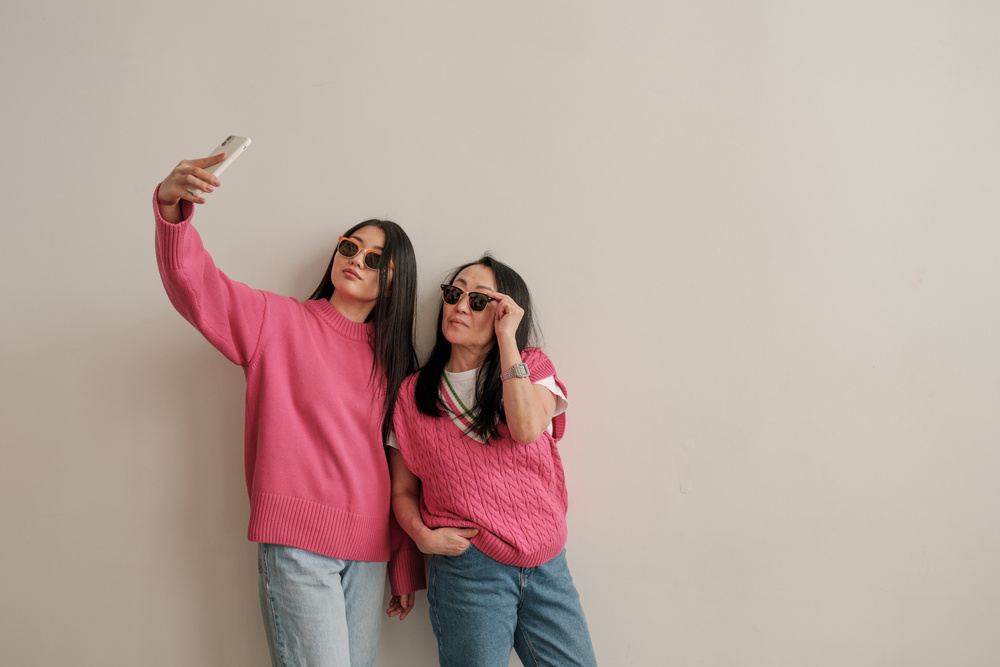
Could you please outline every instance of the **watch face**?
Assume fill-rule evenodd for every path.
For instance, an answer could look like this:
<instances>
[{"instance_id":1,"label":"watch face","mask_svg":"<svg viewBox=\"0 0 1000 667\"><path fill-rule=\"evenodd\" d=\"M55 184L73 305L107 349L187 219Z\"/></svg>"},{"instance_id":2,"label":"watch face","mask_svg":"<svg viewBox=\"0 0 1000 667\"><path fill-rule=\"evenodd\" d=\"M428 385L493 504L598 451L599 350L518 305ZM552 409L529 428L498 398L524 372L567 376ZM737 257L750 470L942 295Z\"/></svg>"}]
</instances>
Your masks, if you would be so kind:
<instances>
[{"instance_id":1,"label":"watch face","mask_svg":"<svg viewBox=\"0 0 1000 667\"><path fill-rule=\"evenodd\" d=\"M530 371L525 363L521 362L516 364L506 371L501 374L501 380L504 380L514 378L525 378L530 377Z\"/></svg>"}]
</instances>

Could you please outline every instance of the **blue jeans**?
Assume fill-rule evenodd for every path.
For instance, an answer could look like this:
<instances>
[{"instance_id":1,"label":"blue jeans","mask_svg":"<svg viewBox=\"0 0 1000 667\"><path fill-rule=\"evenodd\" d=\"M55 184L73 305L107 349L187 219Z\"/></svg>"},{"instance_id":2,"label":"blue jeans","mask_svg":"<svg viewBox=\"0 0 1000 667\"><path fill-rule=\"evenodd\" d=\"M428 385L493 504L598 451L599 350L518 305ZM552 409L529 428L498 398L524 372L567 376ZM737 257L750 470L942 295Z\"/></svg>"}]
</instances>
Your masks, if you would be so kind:
<instances>
[{"instance_id":1,"label":"blue jeans","mask_svg":"<svg viewBox=\"0 0 1000 667\"><path fill-rule=\"evenodd\" d=\"M381 619L386 571L386 563L341 560L290 547L260 543L258 551L259 591L262 612L272 663L276 667L370 667L374 666Z\"/></svg>"},{"instance_id":2,"label":"blue jeans","mask_svg":"<svg viewBox=\"0 0 1000 667\"><path fill-rule=\"evenodd\" d=\"M428 593L431 622L438 641L440 666L445 667L507 667L513 647L525 667L597 666L596 660L582 607L566 562L565 551L542 565L531 568L508 566L493 560L471 545L464 553L453 557L434 555L431 560Z\"/></svg>"}]
</instances>

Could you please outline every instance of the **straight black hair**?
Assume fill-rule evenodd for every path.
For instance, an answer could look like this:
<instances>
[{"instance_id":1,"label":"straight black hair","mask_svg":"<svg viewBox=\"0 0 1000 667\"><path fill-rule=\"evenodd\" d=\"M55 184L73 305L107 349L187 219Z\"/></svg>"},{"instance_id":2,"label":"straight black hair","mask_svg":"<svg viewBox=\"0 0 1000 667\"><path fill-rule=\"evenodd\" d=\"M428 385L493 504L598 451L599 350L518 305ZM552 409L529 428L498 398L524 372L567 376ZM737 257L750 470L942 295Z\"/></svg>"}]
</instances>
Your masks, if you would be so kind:
<instances>
[{"instance_id":1,"label":"straight black hair","mask_svg":"<svg viewBox=\"0 0 1000 667\"><path fill-rule=\"evenodd\" d=\"M378 274L378 295L376 303L366 321L373 323L372 346L374 357L371 379L373 383L380 379L384 384L385 395L383 403L381 431L384 445L392 427L392 419L400 386L404 379L418 367L413 337L414 312L416 300L417 274L415 255L411 242L404 230L397 224L389 220L370 219L357 224L343 234L349 237L363 227L372 226L382 230L385 236L382 252L383 260ZM329 299L335 291L331 275L337 252L335 248L328 267L310 300ZM390 284L388 270L390 259L394 265L393 276Z\"/></svg>"},{"instance_id":2,"label":"straight black hair","mask_svg":"<svg viewBox=\"0 0 1000 667\"><path fill-rule=\"evenodd\" d=\"M469 416L474 430L488 443L496 436L499 422L507 423L503 407L503 389L502 385L499 350L494 337L494 342L477 374L475 407ZM526 284L519 274L507 265L497 260L489 253L485 253L479 260L462 265L454 270L448 279L448 284L452 284L461 271L473 265L481 265L491 269L494 275L497 291L510 297L525 311L515 335L519 353L535 342L538 335L530 293ZM420 370L415 385L415 402L421 413L439 418L444 415L444 405L439 394L439 388L445 367L451 355L451 345L442 332L443 316L443 302L438 316L435 345L428 360Z\"/></svg>"}]
</instances>

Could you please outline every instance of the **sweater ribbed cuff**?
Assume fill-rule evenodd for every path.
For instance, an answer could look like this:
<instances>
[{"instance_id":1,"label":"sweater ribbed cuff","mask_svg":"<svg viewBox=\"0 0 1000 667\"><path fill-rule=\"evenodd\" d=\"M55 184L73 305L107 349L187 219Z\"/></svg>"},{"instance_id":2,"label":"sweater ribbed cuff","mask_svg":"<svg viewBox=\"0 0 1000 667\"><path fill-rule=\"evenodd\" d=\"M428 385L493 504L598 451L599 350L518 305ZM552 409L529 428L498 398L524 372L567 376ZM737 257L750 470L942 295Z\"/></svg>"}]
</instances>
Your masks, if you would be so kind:
<instances>
[{"instance_id":1,"label":"sweater ribbed cuff","mask_svg":"<svg viewBox=\"0 0 1000 667\"><path fill-rule=\"evenodd\" d=\"M180 258L183 246L183 240L192 220L194 209L193 205L184 206L185 202L181 203L181 212L184 217L179 223L170 223L161 216L157 198L159 187L158 184L154 190L152 202L156 227L156 250L159 261L163 267L171 270L176 269L180 266Z\"/></svg>"},{"instance_id":2,"label":"sweater ribbed cuff","mask_svg":"<svg viewBox=\"0 0 1000 667\"><path fill-rule=\"evenodd\" d=\"M399 550L389 562L388 567L388 574L392 595L402 595L426 589L426 574L424 554L415 548Z\"/></svg>"}]
</instances>

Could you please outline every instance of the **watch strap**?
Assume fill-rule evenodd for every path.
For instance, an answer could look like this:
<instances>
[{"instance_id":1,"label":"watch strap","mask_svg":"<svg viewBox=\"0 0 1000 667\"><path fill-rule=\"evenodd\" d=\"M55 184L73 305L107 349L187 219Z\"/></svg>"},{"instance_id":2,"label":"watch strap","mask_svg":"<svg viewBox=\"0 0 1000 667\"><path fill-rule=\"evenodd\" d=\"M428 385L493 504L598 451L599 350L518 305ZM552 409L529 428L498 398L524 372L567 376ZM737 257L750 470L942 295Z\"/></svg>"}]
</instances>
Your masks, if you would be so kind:
<instances>
[{"instance_id":1,"label":"watch strap","mask_svg":"<svg viewBox=\"0 0 1000 667\"><path fill-rule=\"evenodd\" d=\"M523 362L519 362L501 374L501 380L504 381L514 378L526 378L530 377L530 372L527 365Z\"/></svg>"}]
</instances>

